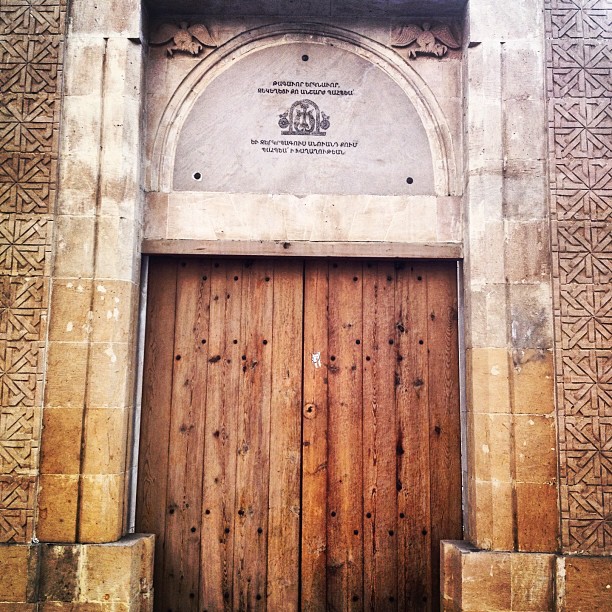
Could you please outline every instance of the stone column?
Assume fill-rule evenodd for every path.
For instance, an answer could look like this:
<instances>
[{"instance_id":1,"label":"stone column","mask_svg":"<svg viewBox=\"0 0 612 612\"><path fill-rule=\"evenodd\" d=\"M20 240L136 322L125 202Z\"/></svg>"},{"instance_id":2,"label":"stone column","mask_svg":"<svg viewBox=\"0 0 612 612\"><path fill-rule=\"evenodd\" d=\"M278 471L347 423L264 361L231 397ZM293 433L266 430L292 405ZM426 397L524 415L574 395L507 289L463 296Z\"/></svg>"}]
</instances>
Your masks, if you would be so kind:
<instances>
[{"instance_id":1,"label":"stone column","mask_svg":"<svg viewBox=\"0 0 612 612\"><path fill-rule=\"evenodd\" d=\"M42 541L69 542L107 542L119 539L125 531L125 490L129 463L128 433L133 403L134 343L138 294L140 225L142 192L139 185L141 128L140 98L143 68L139 1L106 2L95 5L77 0L72 3L67 41L63 125L60 154L59 194L56 221L55 257L52 278L47 377L44 408L37 536Z\"/></svg>"},{"instance_id":2,"label":"stone column","mask_svg":"<svg viewBox=\"0 0 612 612\"><path fill-rule=\"evenodd\" d=\"M465 290L466 307L468 462L468 539L479 548L495 550L553 551L557 549L557 465L554 408L552 354L553 338L548 209L546 185L546 141L544 70L544 3L527 0L510 4L502 1L471 0L468 18L469 47L465 57L466 157L467 172Z\"/></svg>"}]
</instances>

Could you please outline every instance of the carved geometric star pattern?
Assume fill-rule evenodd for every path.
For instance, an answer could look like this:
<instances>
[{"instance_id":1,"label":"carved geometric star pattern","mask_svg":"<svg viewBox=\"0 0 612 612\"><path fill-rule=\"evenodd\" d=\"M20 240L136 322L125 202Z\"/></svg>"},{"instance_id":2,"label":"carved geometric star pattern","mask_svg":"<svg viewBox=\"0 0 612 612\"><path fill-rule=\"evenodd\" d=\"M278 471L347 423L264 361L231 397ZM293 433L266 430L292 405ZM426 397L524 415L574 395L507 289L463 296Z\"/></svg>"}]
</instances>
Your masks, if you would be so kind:
<instances>
[{"instance_id":1,"label":"carved geometric star pattern","mask_svg":"<svg viewBox=\"0 0 612 612\"><path fill-rule=\"evenodd\" d=\"M549 110L553 264L554 271L558 401L562 543L564 552L609 553L612 549L612 144L612 7L608 0L546 0L547 48L547 82Z\"/></svg>"},{"instance_id":2,"label":"carved geometric star pattern","mask_svg":"<svg viewBox=\"0 0 612 612\"><path fill-rule=\"evenodd\" d=\"M66 0L2 0L0 12L0 542L27 542L32 538L40 430L38 426L42 401L42 387L53 218L56 195L58 142Z\"/></svg>"}]
</instances>

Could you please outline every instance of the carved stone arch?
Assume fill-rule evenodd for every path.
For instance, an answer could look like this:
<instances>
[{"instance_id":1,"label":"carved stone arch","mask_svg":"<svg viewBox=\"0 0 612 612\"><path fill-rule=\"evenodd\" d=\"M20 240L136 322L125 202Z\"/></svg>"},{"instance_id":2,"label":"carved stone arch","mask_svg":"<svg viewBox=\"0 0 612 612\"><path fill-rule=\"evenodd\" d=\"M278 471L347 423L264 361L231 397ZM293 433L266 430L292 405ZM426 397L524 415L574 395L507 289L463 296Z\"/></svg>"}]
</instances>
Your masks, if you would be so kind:
<instances>
[{"instance_id":1,"label":"carved stone arch","mask_svg":"<svg viewBox=\"0 0 612 612\"><path fill-rule=\"evenodd\" d=\"M195 103L210 83L237 60L251 53L270 47L291 43L322 43L332 42L335 46L355 54L374 64L399 85L415 108L427 134L433 159L435 196L459 195L461 190L458 179L455 152L449 127L443 112L432 91L418 73L391 49L371 39L346 29L317 23L281 23L252 29L232 39L218 48L197 65L183 81L172 96L162 116L155 134L146 187L152 191L171 192L172 188L173 169L178 140L182 127Z\"/></svg>"}]
</instances>

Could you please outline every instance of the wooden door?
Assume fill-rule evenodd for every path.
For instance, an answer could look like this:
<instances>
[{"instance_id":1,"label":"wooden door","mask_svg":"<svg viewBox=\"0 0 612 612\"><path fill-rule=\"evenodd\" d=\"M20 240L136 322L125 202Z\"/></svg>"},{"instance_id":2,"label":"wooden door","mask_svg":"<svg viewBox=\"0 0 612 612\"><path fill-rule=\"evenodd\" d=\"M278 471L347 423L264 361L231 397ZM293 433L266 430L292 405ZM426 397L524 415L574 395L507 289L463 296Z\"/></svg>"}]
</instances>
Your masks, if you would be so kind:
<instances>
[{"instance_id":1,"label":"wooden door","mask_svg":"<svg viewBox=\"0 0 612 612\"><path fill-rule=\"evenodd\" d=\"M455 266L447 263L339 262L307 262L305 275L303 471L302 576L301 604L304 610L431 610L439 607L439 543L441 539L461 539L461 486L456 283ZM314 367L312 355L321 353L322 368Z\"/></svg>"},{"instance_id":2,"label":"wooden door","mask_svg":"<svg viewBox=\"0 0 612 612\"><path fill-rule=\"evenodd\" d=\"M461 538L461 492L456 289L454 264L272 260L152 259L150 273L137 510L137 530L156 534L155 603L156 610L428 610L438 608L439 540Z\"/></svg>"}]
</instances>

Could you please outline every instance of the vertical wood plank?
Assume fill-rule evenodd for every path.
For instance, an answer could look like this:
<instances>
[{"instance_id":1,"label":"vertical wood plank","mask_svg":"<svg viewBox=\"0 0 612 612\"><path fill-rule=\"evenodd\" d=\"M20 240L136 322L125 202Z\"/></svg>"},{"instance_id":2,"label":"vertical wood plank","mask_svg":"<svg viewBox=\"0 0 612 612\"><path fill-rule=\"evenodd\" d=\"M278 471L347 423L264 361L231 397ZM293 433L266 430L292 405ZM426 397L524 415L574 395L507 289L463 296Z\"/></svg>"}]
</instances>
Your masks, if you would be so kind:
<instances>
[{"instance_id":1,"label":"vertical wood plank","mask_svg":"<svg viewBox=\"0 0 612 612\"><path fill-rule=\"evenodd\" d=\"M431 547L433 598L436 603L440 595L439 587L440 539L462 539L460 417L459 400L458 339L458 318L456 270L453 264L437 263L429 265L427 279L427 312L428 328L430 429L429 433L431 493L430 497L432 522L431 527Z\"/></svg>"},{"instance_id":2,"label":"vertical wood plank","mask_svg":"<svg viewBox=\"0 0 612 612\"><path fill-rule=\"evenodd\" d=\"M200 343L208 346L209 361L206 383L208 387L205 432L205 453L204 457L201 554L202 558L200 608L211 610L232 610L235 500L237 443L237 422L239 406L239 389L242 360L241 322L243 269L241 261L213 261L208 279L211 294L210 307L210 327L208 337L202 337Z\"/></svg>"},{"instance_id":3,"label":"vertical wood plank","mask_svg":"<svg viewBox=\"0 0 612 612\"><path fill-rule=\"evenodd\" d=\"M397 459L398 465L399 561L401 570L399 577L399 608L413 610L431 610L432 596L430 501L429 476L430 469L429 454L429 391L427 337L427 299L425 267L417 262L407 262L398 266L396 296L398 325L396 336L398 352L398 377L396 390L398 423Z\"/></svg>"},{"instance_id":4,"label":"vertical wood plank","mask_svg":"<svg viewBox=\"0 0 612 612\"><path fill-rule=\"evenodd\" d=\"M236 511L234 541L234 608L243 610L250 609L266 609L268 504L271 388L273 297L273 265L264 260L245 265L242 300L243 304L241 323L245 345L244 353L247 357L243 367L240 384L236 488Z\"/></svg>"},{"instance_id":5,"label":"vertical wood plank","mask_svg":"<svg viewBox=\"0 0 612 612\"><path fill-rule=\"evenodd\" d=\"M341 266L332 262L329 275L329 343L330 361L328 369L329 388L328 403L328 494L330 514L327 525L328 552L327 559L327 599L329 608L335 610L359 610L363 608L363 503L362 494L363 480L362 457L363 444L362 429L363 416L362 399L362 269L360 264L349 262Z\"/></svg>"},{"instance_id":6,"label":"vertical wood plank","mask_svg":"<svg viewBox=\"0 0 612 612\"><path fill-rule=\"evenodd\" d=\"M395 271L392 263L375 262L364 265L363 325L364 329L363 338L364 363L363 367L364 439L364 586L365 610L397 610L398 569L397 564L397 531L396 448L397 442L395 388L397 365L395 345L389 342L394 341L396 332L395 293Z\"/></svg>"},{"instance_id":7,"label":"vertical wood plank","mask_svg":"<svg viewBox=\"0 0 612 612\"><path fill-rule=\"evenodd\" d=\"M283 610L288 612L298 609L301 482L301 435L303 292L303 264L285 260L276 262L274 272L273 334L272 341L272 389L270 431L270 481L269 488L267 604L269 610Z\"/></svg>"},{"instance_id":8,"label":"vertical wood plank","mask_svg":"<svg viewBox=\"0 0 612 612\"><path fill-rule=\"evenodd\" d=\"M198 610L200 551L200 533L202 486L202 475L206 390L205 382L208 352L199 339L208 332L209 312L209 285L201 278L208 273L209 263L192 259L181 261L178 266L177 295L172 393L172 412L170 420L168 479L166 502L168 514L166 521L164 571L164 581L160 595L164 610Z\"/></svg>"},{"instance_id":9,"label":"vertical wood plank","mask_svg":"<svg viewBox=\"0 0 612 612\"><path fill-rule=\"evenodd\" d=\"M147 311L147 332L145 340L145 358L143 372L142 406L136 515L136 525L139 532L156 534L156 542L154 572L156 590L160 587L163 570L163 552L165 543L166 497L173 361L174 357L174 332L177 262L173 260L152 258L149 267Z\"/></svg>"},{"instance_id":10,"label":"vertical wood plank","mask_svg":"<svg viewBox=\"0 0 612 612\"><path fill-rule=\"evenodd\" d=\"M327 609L326 602L327 585L326 572L327 547L326 526L329 514L327 495L327 469L328 369L329 362L328 339L328 263L323 261L307 261L305 265L304 312L303 452L302 457L302 525L301 598L302 609L306 612L323 612ZM317 367L313 360L314 354L320 354L321 367Z\"/></svg>"}]
</instances>

